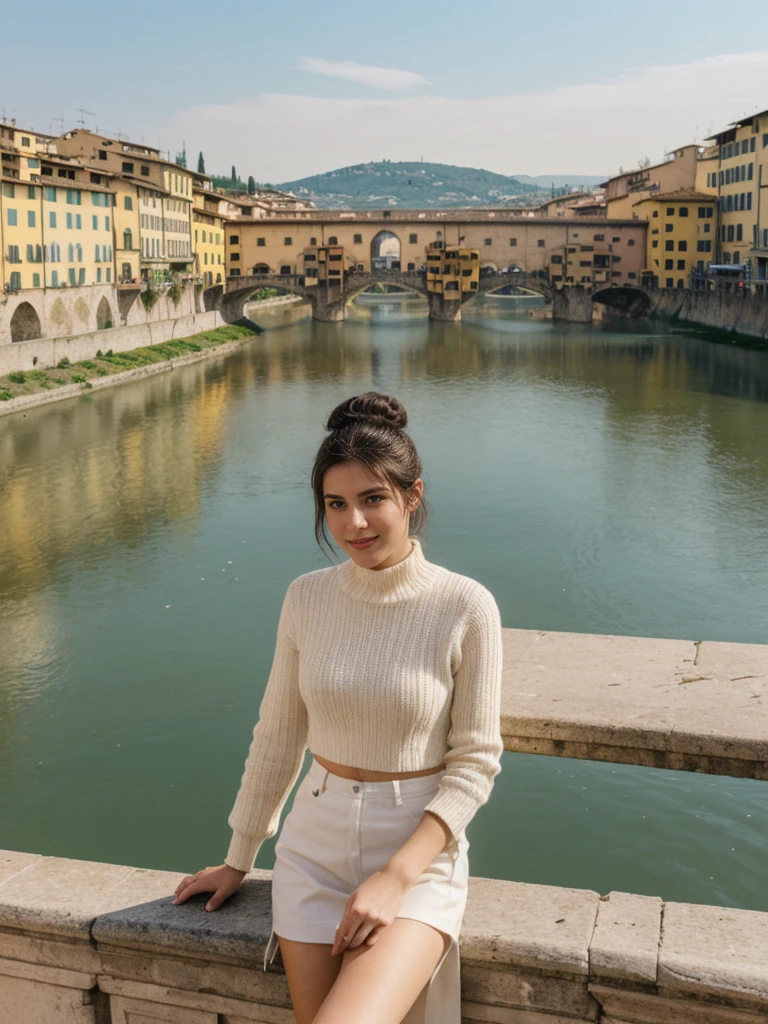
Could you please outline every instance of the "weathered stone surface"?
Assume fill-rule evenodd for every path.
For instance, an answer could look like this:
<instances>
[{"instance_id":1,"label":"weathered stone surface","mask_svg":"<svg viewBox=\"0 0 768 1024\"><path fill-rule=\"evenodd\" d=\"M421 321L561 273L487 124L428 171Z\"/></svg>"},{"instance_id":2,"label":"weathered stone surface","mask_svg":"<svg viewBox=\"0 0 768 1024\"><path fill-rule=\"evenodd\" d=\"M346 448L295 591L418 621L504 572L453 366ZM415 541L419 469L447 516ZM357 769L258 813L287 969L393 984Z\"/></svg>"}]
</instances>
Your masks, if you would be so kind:
<instances>
[{"instance_id":1,"label":"weathered stone surface","mask_svg":"<svg viewBox=\"0 0 768 1024\"><path fill-rule=\"evenodd\" d=\"M62 968L79 972L96 973L100 969L98 953L93 945L81 940L57 936L49 938L37 933L26 934L15 931L5 931L0 928L0 953L9 959Z\"/></svg>"},{"instance_id":2,"label":"weathered stone surface","mask_svg":"<svg viewBox=\"0 0 768 1024\"><path fill-rule=\"evenodd\" d=\"M41 859L41 855L12 851L0 850L0 885Z\"/></svg>"},{"instance_id":3,"label":"weathered stone surface","mask_svg":"<svg viewBox=\"0 0 768 1024\"><path fill-rule=\"evenodd\" d=\"M490 961L586 976L588 971L588 949L596 918L599 895L592 891L470 877L469 895L461 933L461 960Z\"/></svg>"},{"instance_id":4,"label":"weathered stone surface","mask_svg":"<svg viewBox=\"0 0 768 1024\"><path fill-rule=\"evenodd\" d=\"M598 1005L588 992L586 978L563 977L506 965L484 966L472 963L462 963L462 994L467 1001L491 1007L507 1007L571 1017L581 1021L596 1021Z\"/></svg>"},{"instance_id":5,"label":"weathered stone surface","mask_svg":"<svg viewBox=\"0 0 768 1024\"><path fill-rule=\"evenodd\" d=\"M132 878L118 890L119 908L106 913L101 912L93 927L93 936L99 945L117 946L171 953L177 957L191 956L253 965L261 960L271 928L271 872L252 872L243 882L239 890L219 909L209 912L204 909L211 894L200 894L177 906L172 905L174 889L181 876L170 876L167 883L161 878L150 879L156 890L165 894L157 899L126 898L130 890L136 898L142 891L140 879Z\"/></svg>"},{"instance_id":6,"label":"weathered stone surface","mask_svg":"<svg viewBox=\"0 0 768 1024\"><path fill-rule=\"evenodd\" d=\"M714 1005L689 997L673 997L629 991L630 990L596 984L590 986L590 990L603 1008L599 1024L765 1024L766 1018L765 1012L750 1011L721 1005Z\"/></svg>"},{"instance_id":7,"label":"weathered stone surface","mask_svg":"<svg viewBox=\"0 0 768 1024\"><path fill-rule=\"evenodd\" d=\"M43 984L87 990L91 989L96 983L96 974L74 971L0 957L0 975L25 979L39 982Z\"/></svg>"},{"instance_id":8,"label":"weathered stone surface","mask_svg":"<svg viewBox=\"0 0 768 1024\"><path fill-rule=\"evenodd\" d=\"M462 1024L584 1024L581 1018L557 1014L545 1013L513 1007L487 1006L462 1000Z\"/></svg>"},{"instance_id":9,"label":"weathered stone surface","mask_svg":"<svg viewBox=\"0 0 768 1024\"><path fill-rule=\"evenodd\" d=\"M768 1006L768 914L730 908L666 902L663 912L663 938L660 950L658 979L660 988L700 995L705 994L730 999L738 1005L761 1004L764 1013Z\"/></svg>"},{"instance_id":10,"label":"weathered stone surface","mask_svg":"<svg viewBox=\"0 0 768 1024\"><path fill-rule=\"evenodd\" d=\"M505 630L502 705L502 732L507 750L577 756L768 779L768 645L744 645L634 637Z\"/></svg>"},{"instance_id":11,"label":"weathered stone surface","mask_svg":"<svg viewBox=\"0 0 768 1024\"><path fill-rule=\"evenodd\" d=\"M600 900L595 931L591 941L589 953L591 978L614 978L624 981L656 984L658 954L661 929L662 902L660 898L616 892L612 892Z\"/></svg>"},{"instance_id":12,"label":"weathered stone surface","mask_svg":"<svg viewBox=\"0 0 768 1024\"><path fill-rule=\"evenodd\" d=\"M163 1024L218 1024L218 1015L214 1012L207 1012L185 1006L177 1006L113 996L110 1000L112 1024Z\"/></svg>"},{"instance_id":13,"label":"weathered stone surface","mask_svg":"<svg viewBox=\"0 0 768 1024\"><path fill-rule=\"evenodd\" d=\"M281 1024L285 1020L293 1024L292 1013L286 988L286 998L282 1005L270 1004L252 1000L248 1002L205 991L190 991L120 980L105 977L100 979L100 988L109 993L111 1006L119 1005L118 1000L139 1002L149 1006L171 1007L177 1012L185 1009L202 1013L219 1014L253 1022L263 1022L267 1024ZM181 1017L183 1024L187 1024L187 1018Z\"/></svg>"},{"instance_id":14,"label":"weathered stone surface","mask_svg":"<svg viewBox=\"0 0 768 1024\"><path fill-rule=\"evenodd\" d=\"M0 885L0 928L6 926L54 935L63 935L88 940L91 923L112 889L126 879L136 869L110 864L51 857L41 857L23 870L13 875Z\"/></svg>"},{"instance_id":15,"label":"weathered stone surface","mask_svg":"<svg viewBox=\"0 0 768 1024\"><path fill-rule=\"evenodd\" d=\"M86 994L75 989L42 984L35 981L0 975L0 1024L96 1024L93 1007Z\"/></svg>"}]
</instances>

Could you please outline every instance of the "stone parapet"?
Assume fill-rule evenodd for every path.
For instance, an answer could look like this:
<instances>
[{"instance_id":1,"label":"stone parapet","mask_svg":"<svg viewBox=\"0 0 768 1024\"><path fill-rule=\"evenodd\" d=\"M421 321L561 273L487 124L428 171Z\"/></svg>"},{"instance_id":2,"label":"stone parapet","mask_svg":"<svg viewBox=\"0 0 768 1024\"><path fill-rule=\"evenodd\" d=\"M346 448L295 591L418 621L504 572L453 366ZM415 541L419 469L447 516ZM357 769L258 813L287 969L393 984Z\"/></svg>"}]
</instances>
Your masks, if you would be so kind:
<instances>
[{"instance_id":1,"label":"stone parapet","mask_svg":"<svg viewBox=\"0 0 768 1024\"><path fill-rule=\"evenodd\" d=\"M6 851L0 853L0 1024L288 1024L293 1021L286 981L278 958L266 974L260 965L270 931L271 871L252 870L237 893L216 912L205 912L205 894L172 907L173 891L184 874ZM591 891L472 878L461 937L463 1024L689 1024L758 1024L768 1019L768 914L715 907L662 902L654 898L614 892L604 897Z\"/></svg>"}]
</instances>

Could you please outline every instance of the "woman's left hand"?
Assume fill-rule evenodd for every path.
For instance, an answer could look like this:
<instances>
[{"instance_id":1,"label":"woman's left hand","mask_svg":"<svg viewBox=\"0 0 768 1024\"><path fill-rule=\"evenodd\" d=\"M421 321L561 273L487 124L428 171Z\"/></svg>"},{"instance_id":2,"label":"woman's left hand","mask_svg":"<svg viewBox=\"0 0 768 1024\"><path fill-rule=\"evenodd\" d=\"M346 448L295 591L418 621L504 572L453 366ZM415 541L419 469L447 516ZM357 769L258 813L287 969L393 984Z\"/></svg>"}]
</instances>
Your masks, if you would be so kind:
<instances>
[{"instance_id":1,"label":"woman's left hand","mask_svg":"<svg viewBox=\"0 0 768 1024\"><path fill-rule=\"evenodd\" d=\"M403 880L393 873L384 870L375 873L363 882L350 896L336 934L331 955L337 955L348 949L353 949L361 945L372 946L383 929L390 925L395 918L406 894L408 887Z\"/></svg>"}]
</instances>

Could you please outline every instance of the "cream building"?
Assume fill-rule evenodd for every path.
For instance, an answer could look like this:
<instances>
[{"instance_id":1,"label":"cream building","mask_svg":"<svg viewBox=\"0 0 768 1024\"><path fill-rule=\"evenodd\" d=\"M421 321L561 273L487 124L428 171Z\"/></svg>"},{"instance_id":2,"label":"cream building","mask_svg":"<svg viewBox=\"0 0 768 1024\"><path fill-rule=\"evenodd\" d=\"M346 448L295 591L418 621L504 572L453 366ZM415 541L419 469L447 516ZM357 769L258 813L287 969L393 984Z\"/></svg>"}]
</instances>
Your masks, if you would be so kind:
<instances>
[{"instance_id":1,"label":"cream building","mask_svg":"<svg viewBox=\"0 0 768 1024\"><path fill-rule=\"evenodd\" d=\"M192 238L196 276L201 277L206 287L222 283L226 275L225 250L226 212L229 205L223 197L214 191L210 177L196 173L193 176Z\"/></svg>"},{"instance_id":2,"label":"cream building","mask_svg":"<svg viewBox=\"0 0 768 1024\"><path fill-rule=\"evenodd\" d=\"M646 256L643 278L645 283L666 288L684 288L689 286L691 271L703 272L714 259L717 242L717 197L689 189L683 189L637 201L635 207L638 217L648 221L649 227L646 242Z\"/></svg>"},{"instance_id":3,"label":"cream building","mask_svg":"<svg viewBox=\"0 0 768 1024\"><path fill-rule=\"evenodd\" d=\"M698 144L690 144L674 150L666 160L660 163L627 171L615 176L604 183L607 218L632 218L635 214L635 204L640 200L651 197L655 193L666 193L684 188L705 191L716 194L716 183L702 184L700 179L699 162L705 159L707 170L715 170L711 166L710 153Z\"/></svg>"}]
</instances>

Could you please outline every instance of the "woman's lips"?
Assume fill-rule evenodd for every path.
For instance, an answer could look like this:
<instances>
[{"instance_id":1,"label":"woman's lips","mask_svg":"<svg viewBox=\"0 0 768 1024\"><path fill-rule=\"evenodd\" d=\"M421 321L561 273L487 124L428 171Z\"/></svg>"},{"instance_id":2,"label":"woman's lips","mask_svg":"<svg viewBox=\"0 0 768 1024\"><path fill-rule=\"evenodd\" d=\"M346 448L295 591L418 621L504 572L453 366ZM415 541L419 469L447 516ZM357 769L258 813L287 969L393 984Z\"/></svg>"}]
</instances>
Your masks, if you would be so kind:
<instances>
[{"instance_id":1,"label":"woman's lips","mask_svg":"<svg viewBox=\"0 0 768 1024\"><path fill-rule=\"evenodd\" d=\"M373 537L371 538L366 538L360 541L350 541L349 543L353 546L357 548L364 549L370 547L377 538Z\"/></svg>"}]
</instances>

